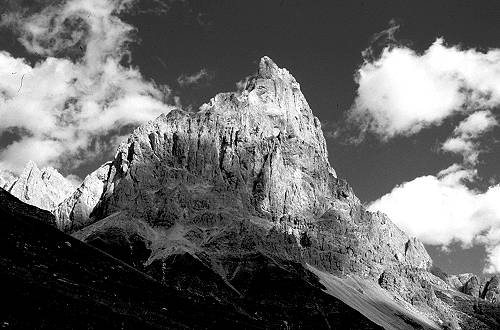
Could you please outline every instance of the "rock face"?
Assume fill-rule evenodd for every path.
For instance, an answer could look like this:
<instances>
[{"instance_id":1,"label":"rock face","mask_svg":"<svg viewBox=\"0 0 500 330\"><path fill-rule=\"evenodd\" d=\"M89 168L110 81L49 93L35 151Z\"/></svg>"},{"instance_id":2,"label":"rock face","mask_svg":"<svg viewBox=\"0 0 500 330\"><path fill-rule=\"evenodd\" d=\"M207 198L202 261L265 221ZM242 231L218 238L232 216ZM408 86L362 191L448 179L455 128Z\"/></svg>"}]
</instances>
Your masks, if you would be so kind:
<instances>
[{"instance_id":1,"label":"rock face","mask_svg":"<svg viewBox=\"0 0 500 330\"><path fill-rule=\"evenodd\" d=\"M455 275L449 275L442 273L441 277L442 277L454 288L458 290L462 290L462 289L467 283L468 282L474 280L471 278L475 277L475 275L471 273L467 273Z\"/></svg>"},{"instance_id":2,"label":"rock face","mask_svg":"<svg viewBox=\"0 0 500 330\"><path fill-rule=\"evenodd\" d=\"M497 276L494 276L486 283L483 294L484 299L490 302L495 303L500 303L500 276L496 275Z\"/></svg>"},{"instance_id":3,"label":"rock face","mask_svg":"<svg viewBox=\"0 0 500 330\"><path fill-rule=\"evenodd\" d=\"M287 70L279 68L270 58L264 57L243 92L219 94L195 113L175 110L140 127L118 148L115 158L87 177L77 191L63 201L54 212L59 228L109 253L166 284L179 287L201 299L214 296L217 301L233 302L241 300L246 312L266 320L278 315L284 328L299 328L307 326L293 315L302 313L293 306L304 305L304 315L325 313L329 305L314 294L304 303L294 294L285 300L275 298L281 295L288 296L289 287L304 288L300 295L305 295L316 274L321 274L323 283L330 286L325 292L360 310L371 321L390 329L419 328L481 329L500 325L498 315L491 311L489 303L475 304L474 298L458 293L453 285L431 272L432 261L421 242L406 235L383 214L368 212L345 181L338 178L330 164L320 122L313 114L295 79ZM347 277L364 284L355 289L345 287L350 281L335 280ZM327 316L319 323L306 323L326 328L334 327ZM397 312L384 312L395 302L402 308ZM377 296L381 291L386 295L382 300ZM344 292L359 293L357 298ZM268 277L273 280L271 286L265 281ZM289 283L288 290L279 283Z\"/></svg>"},{"instance_id":4,"label":"rock face","mask_svg":"<svg viewBox=\"0 0 500 330\"><path fill-rule=\"evenodd\" d=\"M480 298L482 294L481 285L477 276L473 275L465 282L461 288L461 291L467 294L477 298Z\"/></svg>"},{"instance_id":5,"label":"rock face","mask_svg":"<svg viewBox=\"0 0 500 330\"><path fill-rule=\"evenodd\" d=\"M74 188L59 172L53 168L49 167L40 170L33 161L29 161L18 179L12 174L5 172L1 174L0 181L0 186L25 203L47 210L51 210L57 206L63 200L73 192Z\"/></svg>"},{"instance_id":6,"label":"rock face","mask_svg":"<svg viewBox=\"0 0 500 330\"><path fill-rule=\"evenodd\" d=\"M101 197L103 193L111 165L108 162L86 177L81 185L69 196L65 199L55 208L53 212L57 220L57 227L63 231L70 232L82 228L91 222L91 214Z\"/></svg>"},{"instance_id":7,"label":"rock face","mask_svg":"<svg viewBox=\"0 0 500 330\"><path fill-rule=\"evenodd\" d=\"M500 278L497 274L489 278L485 277L479 277L476 275L469 273L445 276L443 279L455 289L473 297L483 299L492 303L500 303Z\"/></svg>"},{"instance_id":8,"label":"rock face","mask_svg":"<svg viewBox=\"0 0 500 330\"><path fill-rule=\"evenodd\" d=\"M17 178L14 174L9 171L6 171L0 170L0 188L5 189L3 190L9 191L12 186L17 179Z\"/></svg>"},{"instance_id":9,"label":"rock face","mask_svg":"<svg viewBox=\"0 0 500 330\"><path fill-rule=\"evenodd\" d=\"M219 94L196 113L175 110L136 130L125 144L120 146L109 172L103 197L95 211L94 220L109 217L138 222L154 231L174 230L175 226L182 226L185 230L175 243L169 240L169 250L176 248L202 249L205 241L189 227L208 226L213 222L221 222L231 226L239 221L251 231L265 230L257 236L265 242L252 242L252 246L260 244L272 253L285 254L331 272L351 272L375 278L392 265L426 270L432 263L421 242L409 238L382 214L372 214L366 211L347 184L336 177L335 171L329 164L325 141L319 120L314 116L295 79L284 69L280 69L266 56L260 63L258 71L241 95L231 93ZM152 253L149 262L168 253L163 246L157 246ZM283 245L281 241L293 238L292 242Z\"/></svg>"}]
</instances>

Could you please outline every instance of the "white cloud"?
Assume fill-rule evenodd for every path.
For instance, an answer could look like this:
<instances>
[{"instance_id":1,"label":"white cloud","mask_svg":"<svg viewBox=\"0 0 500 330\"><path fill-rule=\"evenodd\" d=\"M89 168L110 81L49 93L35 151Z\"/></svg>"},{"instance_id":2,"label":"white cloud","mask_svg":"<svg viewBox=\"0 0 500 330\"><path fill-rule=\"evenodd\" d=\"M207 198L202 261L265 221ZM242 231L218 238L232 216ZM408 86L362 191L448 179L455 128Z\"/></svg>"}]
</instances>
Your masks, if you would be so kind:
<instances>
[{"instance_id":1,"label":"white cloud","mask_svg":"<svg viewBox=\"0 0 500 330\"><path fill-rule=\"evenodd\" d=\"M19 36L19 40L28 51L40 55L45 59L33 65L4 51L0 52L0 135L4 129L16 127L27 133L0 151L0 168L19 171L30 158L41 166L51 165L57 167L64 165L76 166L80 160L87 159L100 151L91 149L100 143L99 139L113 140L120 127L139 124L154 118L163 112L168 112L172 107L163 103L167 89L144 79L138 69L121 65L128 51L126 43L133 41L131 35L135 28L120 20L117 15L133 5L134 0L66 0L45 8L41 12L27 16L17 13L5 14L0 25L11 27Z\"/></svg>"},{"instance_id":2,"label":"white cloud","mask_svg":"<svg viewBox=\"0 0 500 330\"><path fill-rule=\"evenodd\" d=\"M447 47L442 39L438 39L421 55L406 47L386 47L378 59L366 59L358 71L357 78L358 87L356 99L349 115L351 120L363 125L365 129L374 132L383 138L389 138L396 135L408 135L413 134L430 125L438 125L445 119L459 112L474 111L480 109L488 109L500 105L500 50L494 49L484 53L473 49L463 50L456 46Z\"/></svg>"},{"instance_id":3,"label":"white cloud","mask_svg":"<svg viewBox=\"0 0 500 330\"><path fill-rule=\"evenodd\" d=\"M476 167L483 143L482 135L499 125L493 113L500 104L500 49L491 49L485 52L445 45L443 39L437 39L424 53L418 53L406 47L395 45L393 34L397 26L393 24L390 37L391 46L385 47L379 57L373 57L373 52L365 52L365 60L357 75L358 90L356 99L349 113L349 120L360 125L362 130L373 132L384 140L399 135L412 135L429 126L439 125L457 115L466 116L455 128L452 134L440 147L444 151L463 155L463 164L455 164L434 175L423 176L401 184L371 204L369 210L385 212L395 223L408 233L428 244L439 245L445 248L453 242L459 242L466 246L485 244L488 257L485 272L500 272L500 185L493 185L481 193L471 188L478 178Z\"/></svg>"},{"instance_id":4,"label":"white cloud","mask_svg":"<svg viewBox=\"0 0 500 330\"><path fill-rule=\"evenodd\" d=\"M487 248L488 258L487 262L487 266L485 268L485 272L488 273L500 273L500 243L499 245L491 246Z\"/></svg>"},{"instance_id":5,"label":"white cloud","mask_svg":"<svg viewBox=\"0 0 500 330\"><path fill-rule=\"evenodd\" d=\"M395 187L392 191L371 204L369 208L372 211L380 211L385 213L400 227L410 235L417 237L425 243L435 245L442 245L446 246L455 241L467 246L474 244L483 244L487 245L488 258L485 270L489 272L500 272L500 202L500 185L490 186L487 191L481 193L468 188L465 183L474 179L477 173L473 170L466 169L456 164L442 171L435 176L423 176Z\"/></svg>"},{"instance_id":6,"label":"white cloud","mask_svg":"<svg viewBox=\"0 0 500 330\"><path fill-rule=\"evenodd\" d=\"M467 155L468 154L472 154L473 157L467 157L467 161L474 163L477 159L476 155L474 154L475 146L473 142L460 138L462 137L455 137L447 139L443 144L441 148L445 151Z\"/></svg>"},{"instance_id":7,"label":"white cloud","mask_svg":"<svg viewBox=\"0 0 500 330\"><path fill-rule=\"evenodd\" d=\"M442 146L442 150L454 153L462 154L464 159L464 163L469 165L474 165L477 163L480 152L480 146L477 140L484 133L490 130L499 124L488 109L484 111L480 111L473 113L459 124L454 131L453 137L451 137L444 142Z\"/></svg>"},{"instance_id":8,"label":"white cloud","mask_svg":"<svg viewBox=\"0 0 500 330\"><path fill-rule=\"evenodd\" d=\"M490 111L479 111L469 116L466 120L462 121L459 125L455 130L455 134L470 138L474 138L478 135L490 129L498 123Z\"/></svg>"},{"instance_id":9,"label":"white cloud","mask_svg":"<svg viewBox=\"0 0 500 330\"><path fill-rule=\"evenodd\" d=\"M178 84L182 87L187 86L199 84L202 82L206 82L214 77L213 76L213 75L209 73L206 69L202 68L201 70L190 75L184 74L178 77L177 80Z\"/></svg>"}]
</instances>

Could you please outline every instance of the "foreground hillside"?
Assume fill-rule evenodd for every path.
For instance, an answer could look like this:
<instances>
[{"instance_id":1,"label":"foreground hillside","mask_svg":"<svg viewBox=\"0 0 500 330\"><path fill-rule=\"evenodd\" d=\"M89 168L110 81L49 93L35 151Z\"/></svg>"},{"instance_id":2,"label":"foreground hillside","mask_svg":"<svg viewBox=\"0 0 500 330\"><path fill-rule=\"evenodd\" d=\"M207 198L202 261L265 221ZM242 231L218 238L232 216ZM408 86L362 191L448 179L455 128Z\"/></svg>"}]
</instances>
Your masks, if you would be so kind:
<instances>
[{"instance_id":1,"label":"foreground hillside","mask_svg":"<svg viewBox=\"0 0 500 330\"><path fill-rule=\"evenodd\" d=\"M261 307L253 306L257 313L268 314L263 317L250 314L249 304L238 296L226 297L224 302L218 299L227 292L214 290L220 281L203 272L203 265L191 260L181 269L176 269L177 274L184 272L186 284L180 283L161 284L149 276L102 252L53 228L49 223L54 220L50 213L23 203L0 189L0 216L2 223L0 234L0 271L2 298L5 303L0 314L1 328L32 329L88 329L199 328L279 328L286 325L279 316L286 313L288 317L299 318L303 327L327 328L327 324L338 328L353 329L377 329L378 327L351 308L322 292L322 287L312 274L303 270L300 274L290 271L300 266L291 264L280 267L270 261L262 263L269 267L265 279L253 283L252 294L270 302ZM299 300L308 296L317 303L318 308L316 312L300 304Z\"/></svg>"}]
</instances>

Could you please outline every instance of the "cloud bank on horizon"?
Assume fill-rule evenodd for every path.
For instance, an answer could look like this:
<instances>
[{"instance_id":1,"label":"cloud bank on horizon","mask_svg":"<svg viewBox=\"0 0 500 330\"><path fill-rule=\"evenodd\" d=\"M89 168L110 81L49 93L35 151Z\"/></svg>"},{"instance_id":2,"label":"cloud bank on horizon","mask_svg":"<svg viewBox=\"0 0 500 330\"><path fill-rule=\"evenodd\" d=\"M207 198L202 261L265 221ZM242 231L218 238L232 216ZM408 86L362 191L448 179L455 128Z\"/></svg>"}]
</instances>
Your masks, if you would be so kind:
<instances>
[{"instance_id":1,"label":"cloud bank on horizon","mask_svg":"<svg viewBox=\"0 0 500 330\"><path fill-rule=\"evenodd\" d=\"M363 132L370 132L385 141L397 136L408 136L416 134L427 127L441 125L446 122L452 123L459 116L464 118L455 128L451 136L440 145L441 151L463 156L463 162L453 164L436 174L419 177L399 185L390 192L370 204L369 210L385 212L396 224L411 235L420 238L424 243L446 247L453 242L460 242L465 247L475 244L484 244L488 255L484 271L490 273L500 273L500 189L500 185L492 185L485 192L470 188L478 178L477 167L480 155L484 148L482 136L497 127L496 111L500 104L500 49L491 49L485 52L446 45L444 39L439 38L421 54L405 46L392 44L384 48L379 57L366 57L356 76L358 86L356 98L347 119L361 128ZM395 29L393 25L390 32L392 37Z\"/></svg>"},{"instance_id":2,"label":"cloud bank on horizon","mask_svg":"<svg viewBox=\"0 0 500 330\"><path fill-rule=\"evenodd\" d=\"M84 161L99 154L122 138L120 128L136 125L155 118L161 113L169 111L173 107L162 102L168 97L169 88L145 79L137 68L132 67L126 63L129 52L127 45L134 41L134 27L122 21L117 15L130 9L136 0L67 0L52 2L39 12L31 13L21 10L9 12L2 15L0 27L10 29L16 33L19 41L29 53L39 56L40 60L33 65L23 58L16 58L6 51L0 51L0 134L9 132L16 136L5 148L0 149L0 169L19 172L29 159L41 166L49 165L59 168L63 166L68 169L75 168Z\"/></svg>"}]
</instances>

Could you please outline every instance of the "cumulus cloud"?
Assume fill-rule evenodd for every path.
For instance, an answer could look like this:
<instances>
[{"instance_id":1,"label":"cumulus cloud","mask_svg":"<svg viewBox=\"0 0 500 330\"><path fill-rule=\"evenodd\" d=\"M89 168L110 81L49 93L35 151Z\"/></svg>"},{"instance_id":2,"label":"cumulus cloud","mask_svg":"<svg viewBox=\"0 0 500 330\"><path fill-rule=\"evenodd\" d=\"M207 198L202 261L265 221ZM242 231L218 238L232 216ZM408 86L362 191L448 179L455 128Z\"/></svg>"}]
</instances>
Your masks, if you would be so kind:
<instances>
[{"instance_id":1,"label":"cumulus cloud","mask_svg":"<svg viewBox=\"0 0 500 330\"><path fill-rule=\"evenodd\" d=\"M39 55L42 59L33 65L23 58L17 58L5 51L0 51L0 133L15 128L24 133L0 151L0 168L18 172L30 158L42 166L51 165L57 167L65 166L74 167L96 155L104 137L109 141L120 134L120 128L139 124L154 118L163 112L168 112L172 107L163 102L169 89L144 79L139 70L124 64L128 54L127 45L133 41L134 28L120 19L118 15L132 6L134 0L69 0L55 2L37 13L15 12L4 14L0 25L11 28L18 35L18 39L29 52Z\"/></svg>"},{"instance_id":2,"label":"cumulus cloud","mask_svg":"<svg viewBox=\"0 0 500 330\"><path fill-rule=\"evenodd\" d=\"M500 104L500 50L494 48L484 53L474 49L462 49L457 46L447 46L443 39L437 39L428 49L421 54L405 46L387 46L378 58L367 57L355 76L358 84L357 96L349 115L350 120L359 124L366 130L373 132L385 139L398 135L410 135L416 133L425 127L442 123L445 119L460 112L467 112L479 109L490 109Z\"/></svg>"},{"instance_id":3,"label":"cumulus cloud","mask_svg":"<svg viewBox=\"0 0 500 330\"><path fill-rule=\"evenodd\" d=\"M411 235L417 237L427 244L448 246L453 242L460 242L466 247L476 244L483 244L487 246L488 259L485 271L493 273L500 272L500 203L500 185L490 186L484 193L468 188L467 183L473 180L477 174L474 170L464 168L460 165L455 164L449 168L440 172L435 176L431 175L419 177L396 187L389 193L372 203L368 208L372 211L380 211L385 213L401 228Z\"/></svg>"},{"instance_id":4,"label":"cumulus cloud","mask_svg":"<svg viewBox=\"0 0 500 330\"><path fill-rule=\"evenodd\" d=\"M206 69L202 68L201 70L192 74L183 74L177 78L177 80L178 84L182 87L188 86L197 85L201 83L206 83L210 80L213 79L213 74L209 73Z\"/></svg>"},{"instance_id":5,"label":"cumulus cloud","mask_svg":"<svg viewBox=\"0 0 500 330\"><path fill-rule=\"evenodd\" d=\"M358 84L357 96L349 113L349 121L358 125L363 132L372 132L384 141L399 135L412 135L427 127L444 123L453 123L457 117L463 117L451 134L441 145L441 151L462 155L463 161L459 164L454 164L434 175L422 176L396 186L393 190L370 204L369 210L385 212L395 223L410 235L418 238L425 243L446 247L455 242L460 242L465 248L479 243L485 246L488 256L484 272L500 273L500 184L492 184L488 189L480 191L473 188L480 178L477 171L480 153L484 151L484 135L499 125L494 113L500 104L500 49L491 49L485 52L446 45L443 39L438 39L426 50L420 53L397 43L394 34L399 27L393 22L388 30L374 36L378 43L380 38L388 38L388 44L378 54L370 48L363 53L364 61L357 73L356 80Z\"/></svg>"}]
</instances>

